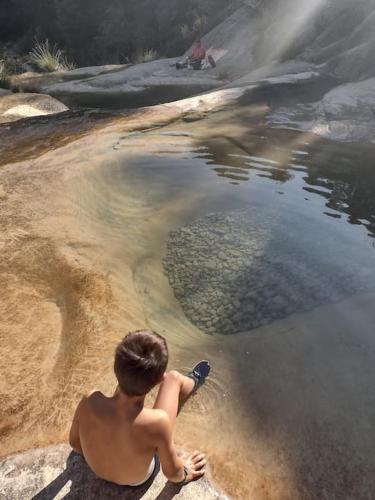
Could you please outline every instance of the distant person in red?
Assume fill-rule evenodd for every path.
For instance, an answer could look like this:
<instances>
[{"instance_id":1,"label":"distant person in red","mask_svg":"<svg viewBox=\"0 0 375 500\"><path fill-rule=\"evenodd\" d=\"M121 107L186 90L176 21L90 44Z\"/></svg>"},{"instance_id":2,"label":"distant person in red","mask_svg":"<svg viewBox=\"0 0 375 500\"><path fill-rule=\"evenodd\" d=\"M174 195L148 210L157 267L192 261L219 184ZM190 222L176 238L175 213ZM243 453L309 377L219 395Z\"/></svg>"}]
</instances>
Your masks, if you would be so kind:
<instances>
[{"instance_id":1,"label":"distant person in red","mask_svg":"<svg viewBox=\"0 0 375 500\"><path fill-rule=\"evenodd\" d=\"M192 61L201 61L205 59L206 55L206 51L201 41L202 40L197 40L193 46L192 53L190 59Z\"/></svg>"},{"instance_id":2,"label":"distant person in red","mask_svg":"<svg viewBox=\"0 0 375 500\"><path fill-rule=\"evenodd\" d=\"M190 55L185 61L176 63L176 68L179 69L189 67L195 70L201 70L202 64L206 57L206 51L201 41L202 40L197 40L194 44Z\"/></svg>"}]
</instances>

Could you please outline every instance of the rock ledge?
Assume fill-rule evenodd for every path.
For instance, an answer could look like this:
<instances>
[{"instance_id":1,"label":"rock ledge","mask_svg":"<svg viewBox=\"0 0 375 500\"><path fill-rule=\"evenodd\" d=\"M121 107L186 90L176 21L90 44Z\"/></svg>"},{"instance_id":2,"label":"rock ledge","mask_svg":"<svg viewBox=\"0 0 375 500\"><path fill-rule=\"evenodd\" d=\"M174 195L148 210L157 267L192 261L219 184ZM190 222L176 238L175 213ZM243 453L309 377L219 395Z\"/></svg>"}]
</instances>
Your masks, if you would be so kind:
<instances>
[{"instance_id":1,"label":"rock ledge","mask_svg":"<svg viewBox=\"0 0 375 500\"><path fill-rule=\"evenodd\" d=\"M157 467L157 473L144 485L136 488L118 486L99 479L92 473L81 456L73 452L68 445L63 444L42 449L37 449L3 458L0 462L0 497L9 500L27 499L42 500L64 498L83 500L112 499L133 500L137 499L164 500L175 498L190 500L227 500L226 496L216 491L205 478L181 488L169 483Z\"/></svg>"}]
</instances>

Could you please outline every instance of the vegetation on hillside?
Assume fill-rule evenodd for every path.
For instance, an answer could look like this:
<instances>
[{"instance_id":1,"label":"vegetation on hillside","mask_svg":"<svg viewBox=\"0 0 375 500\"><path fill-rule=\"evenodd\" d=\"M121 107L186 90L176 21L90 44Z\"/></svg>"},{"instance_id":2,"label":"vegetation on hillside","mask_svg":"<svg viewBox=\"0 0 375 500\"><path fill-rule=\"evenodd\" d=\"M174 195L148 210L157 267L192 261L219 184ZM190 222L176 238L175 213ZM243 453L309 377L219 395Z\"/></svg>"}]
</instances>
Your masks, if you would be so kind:
<instances>
[{"instance_id":1,"label":"vegetation on hillside","mask_svg":"<svg viewBox=\"0 0 375 500\"><path fill-rule=\"evenodd\" d=\"M105 0L34 0L10 0L0 3L0 44L4 45L19 54L27 54L33 49L35 40L49 40L49 53L55 45L59 47L70 61L74 61L78 66L117 63L153 58L157 54L161 56L175 56L185 51L195 37L200 36L227 15L229 11L238 4L238 0Z\"/></svg>"}]
</instances>

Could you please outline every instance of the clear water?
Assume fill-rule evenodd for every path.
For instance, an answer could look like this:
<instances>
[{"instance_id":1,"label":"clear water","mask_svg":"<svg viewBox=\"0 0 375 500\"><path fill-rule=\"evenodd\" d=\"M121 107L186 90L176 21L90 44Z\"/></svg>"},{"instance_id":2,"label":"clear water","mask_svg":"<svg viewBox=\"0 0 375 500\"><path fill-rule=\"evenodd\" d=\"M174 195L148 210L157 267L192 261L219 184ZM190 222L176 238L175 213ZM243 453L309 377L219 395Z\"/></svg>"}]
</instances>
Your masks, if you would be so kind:
<instances>
[{"instance_id":1,"label":"clear water","mask_svg":"<svg viewBox=\"0 0 375 500\"><path fill-rule=\"evenodd\" d=\"M375 470L374 439L375 398L373 388L375 377L375 294L375 198L374 147L327 142L310 135L289 131L255 130L242 114L218 113L201 122L172 125L164 129L126 135L113 145L116 161L82 179L79 202L82 223L95 225L106 245L107 268L120 290L125 280L124 262L128 262L148 325L166 336L171 347L171 366L185 370L199 358L209 358L213 366L212 378L179 417L176 440L187 448L201 448L208 453L213 476L234 498L372 498L371 476Z\"/></svg>"}]
</instances>

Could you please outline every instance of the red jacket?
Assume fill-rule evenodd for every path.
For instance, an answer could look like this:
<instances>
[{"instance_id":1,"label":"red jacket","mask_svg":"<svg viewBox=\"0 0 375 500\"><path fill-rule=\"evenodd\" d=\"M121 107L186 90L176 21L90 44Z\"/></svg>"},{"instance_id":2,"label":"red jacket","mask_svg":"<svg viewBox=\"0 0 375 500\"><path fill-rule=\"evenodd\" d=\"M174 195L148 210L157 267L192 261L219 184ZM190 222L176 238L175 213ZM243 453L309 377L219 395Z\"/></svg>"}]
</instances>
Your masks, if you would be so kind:
<instances>
[{"instance_id":1,"label":"red jacket","mask_svg":"<svg viewBox=\"0 0 375 500\"><path fill-rule=\"evenodd\" d=\"M192 58L195 59L201 60L205 59L206 56L206 52L203 46L201 45L199 46L195 46L192 51Z\"/></svg>"}]
</instances>

